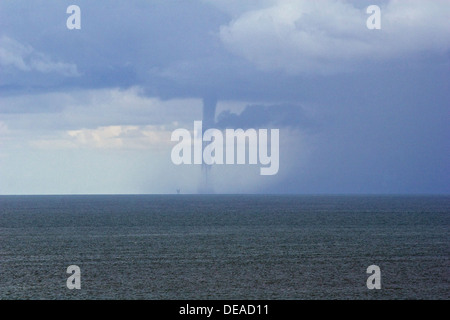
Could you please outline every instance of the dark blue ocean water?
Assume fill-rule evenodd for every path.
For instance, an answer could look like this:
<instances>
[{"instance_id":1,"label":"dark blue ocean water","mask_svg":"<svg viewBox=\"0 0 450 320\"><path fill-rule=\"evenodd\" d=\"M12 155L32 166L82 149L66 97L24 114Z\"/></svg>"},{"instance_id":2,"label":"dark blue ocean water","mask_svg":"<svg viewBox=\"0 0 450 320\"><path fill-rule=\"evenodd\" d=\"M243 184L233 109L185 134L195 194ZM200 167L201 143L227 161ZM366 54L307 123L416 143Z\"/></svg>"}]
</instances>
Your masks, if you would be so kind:
<instances>
[{"instance_id":1,"label":"dark blue ocean water","mask_svg":"<svg viewBox=\"0 0 450 320\"><path fill-rule=\"evenodd\" d=\"M0 298L5 299L450 299L449 233L450 219L450 196L342 196L172 195L140 195L136 196L0 196ZM74 264L81 268L81 290L69 290L66 286L66 267ZM382 290L368 290L366 268L374 263L381 268Z\"/></svg>"}]
</instances>

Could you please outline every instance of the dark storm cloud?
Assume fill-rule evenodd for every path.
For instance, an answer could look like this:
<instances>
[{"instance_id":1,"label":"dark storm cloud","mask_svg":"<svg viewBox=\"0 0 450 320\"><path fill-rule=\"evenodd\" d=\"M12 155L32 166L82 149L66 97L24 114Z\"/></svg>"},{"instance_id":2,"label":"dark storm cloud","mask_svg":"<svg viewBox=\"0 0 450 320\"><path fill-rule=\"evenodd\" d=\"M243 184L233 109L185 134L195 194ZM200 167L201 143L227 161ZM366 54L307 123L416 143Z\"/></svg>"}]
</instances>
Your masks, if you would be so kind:
<instances>
[{"instance_id":1,"label":"dark storm cloud","mask_svg":"<svg viewBox=\"0 0 450 320\"><path fill-rule=\"evenodd\" d=\"M430 26L422 25L427 16L418 18L421 25L414 29L407 29L402 22L386 36L369 33L365 26L366 15L360 3L354 7L329 0L322 3L332 7L325 11L311 1L294 1L288 6L282 1L263 1L259 4L245 6L235 1L116 1L109 3L94 1L76 1L82 11L82 30L67 30L65 23L67 18L66 9L73 1L17 1L5 0L0 5L0 28L3 39L1 61L3 65L8 64L6 72L0 73L0 87L4 93L17 92L17 87L32 91L52 91L70 88L93 88L143 86L148 95L166 98L181 97L202 97L214 93L219 100L228 99L283 101L311 96L315 98L322 94L314 94L322 83L336 94L349 94L340 90L340 81L330 78L327 71L321 76L323 69L351 72L358 81L366 74L380 68L389 74L389 70L396 61L391 59L422 48L434 50L437 45L429 35L435 30L437 38L446 35L438 17ZM298 19L291 14L287 19L283 13L299 11L298 18L304 8L317 11L315 18L303 25L296 22L294 29L290 30L289 19ZM317 57L310 54L311 43L292 44L290 35L306 33L320 48ZM29 59L32 55L41 57L41 69L28 65L20 65L20 59ZM12 51L8 41L35 53ZM329 38L319 38L312 30L320 27ZM426 64L430 61L406 55L407 60ZM19 61L8 60L6 55L15 55ZM402 7L390 9L396 14L401 13ZM305 65L309 71L307 76L302 73ZM405 49L399 46L404 42L410 44ZM271 30L280 29L280 34L274 35ZM263 24L266 17L274 24ZM407 32L416 36L408 41ZM448 44L445 40L439 47L446 48ZM359 39L356 45L352 38ZM336 48L329 44L336 43Z\"/></svg>"},{"instance_id":2,"label":"dark storm cloud","mask_svg":"<svg viewBox=\"0 0 450 320\"><path fill-rule=\"evenodd\" d=\"M365 26L365 7L373 1L297 1L265 0L253 3L234 0L200 1L123 1L76 1L82 11L82 30L66 29L66 8L75 1L25 0L2 0L0 4L0 94L11 98L40 93L59 92L68 93L87 89L140 87L146 96L167 99L188 97L193 98L238 101L249 106L239 115L225 111L217 116L219 127L259 127L268 125L300 128L312 147L309 161L305 168L297 168L277 185L268 184L264 192L450 192L448 107L450 103L449 1L374 1L382 7L382 30L368 30ZM0 113L59 112L58 101L38 104L0 105ZM90 113L78 116L77 124L89 123ZM291 154L293 159L302 154Z\"/></svg>"},{"instance_id":3,"label":"dark storm cloud","mask_svg":"<svg viewBox=\"0 0 450 320\"><path fill-rule=\"evenodd\" d=\"M272 105L268 106L262 105L249 105L239 114L233 113L227 110L217 115L217 121L215 126L222 129L229 128L240 128L244 129L253 128L261 128L270 127L275 128L286 127L299 128L310 131L318 126L317 121L310 118L305 111L302 106L298 105L283 104L279 105Z\"/></svg>"}]
</instances>

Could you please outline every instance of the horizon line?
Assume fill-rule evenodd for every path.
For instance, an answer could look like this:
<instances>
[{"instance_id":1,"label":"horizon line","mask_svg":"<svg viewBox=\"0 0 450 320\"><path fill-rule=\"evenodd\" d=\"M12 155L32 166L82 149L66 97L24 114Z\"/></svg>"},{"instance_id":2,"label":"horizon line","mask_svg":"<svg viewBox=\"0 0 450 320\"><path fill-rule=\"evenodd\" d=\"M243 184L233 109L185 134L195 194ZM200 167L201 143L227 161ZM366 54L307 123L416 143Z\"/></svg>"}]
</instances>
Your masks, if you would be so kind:
<instances>
[{"instance_id":1,"label":"horizon line","mask_svg":"<svg viewBox=\"0 0 450 320\"><path fill-rule=\"evenodd\" d=\"M0 197L15 196L169 196L173 195L180 196L186 195L193 196L213 196L228 195L243 196L247 195L262 196L333 196L450 196L450 193L179 193L181 194L175 193L69 193L53 194L50 193L46 194L0 194Z\"/></svg>"}]
</instances>

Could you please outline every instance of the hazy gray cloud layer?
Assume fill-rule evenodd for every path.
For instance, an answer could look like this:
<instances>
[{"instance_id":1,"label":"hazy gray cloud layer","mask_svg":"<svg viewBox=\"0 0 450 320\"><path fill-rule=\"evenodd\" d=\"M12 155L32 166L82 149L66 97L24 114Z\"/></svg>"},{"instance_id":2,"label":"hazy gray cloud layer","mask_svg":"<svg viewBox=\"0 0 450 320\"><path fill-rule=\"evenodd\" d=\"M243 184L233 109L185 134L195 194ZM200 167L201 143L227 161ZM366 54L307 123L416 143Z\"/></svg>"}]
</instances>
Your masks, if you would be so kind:
<instances>
[{"instance_id":1,"label":"hazy gray cloud layer","mask_svg":"<svg viewBox=\"0 0 450 320\"><path fill-rule=\"evenodd\" d=\"M113 5L102 2L77 1L82 10L82 30L70 31L65 27L66 9L71 1L17 1L5 0L0 5L0 26L2 31L0 45L0 63L9 69L0 76L1 91L10 92L24 88L41 90L76 87L87 88L143 86L149 95L168 97L193 96L200 97L214 91L219 97L237 99L247 97L258 101L262 93L277 100L286 95L292 95L296 85L306 79L302 75L366 70L370 72L380 68L387 70L400 59L426 65L430 62L422 56L446 57L450 43L449 27L450 2L445 0L427 1L381 1L382 15L382 31L367 30L365 23L368 16L360 2L330 0L318 1L299 0L285 1L270 0L249 2L235 1L115 1ZM24 71L35 71L33 75Z\"/></svg>"},{"instance_id":2,"label":"hazy gray cloud layer","mask_svg":"<svg viewBox=\"0 0 450 320\"><path fill-rule=\"evenodd\" d=\"M268 0L254 1L224 0L162 1L156 0L76 1L82 13L82 30L68 30L66 9L74 1L24 0L2 0L0 6L0 193L117 192L172 192L179 187L194 193L201 169L173 166L170 161L170 131L178 127L191 128L193 121L201 118L202 98L214 97L218 100L217 127L277 127L281 129L280 174L263 180L253 167L212 168L216 192L397 193L449 193L450 161L448 115L450 100L450 0L385 0L381 1L307 0ZM367 30L366 6L377 3L381 9L381 30Z\"/></svg>"}]
</instances>

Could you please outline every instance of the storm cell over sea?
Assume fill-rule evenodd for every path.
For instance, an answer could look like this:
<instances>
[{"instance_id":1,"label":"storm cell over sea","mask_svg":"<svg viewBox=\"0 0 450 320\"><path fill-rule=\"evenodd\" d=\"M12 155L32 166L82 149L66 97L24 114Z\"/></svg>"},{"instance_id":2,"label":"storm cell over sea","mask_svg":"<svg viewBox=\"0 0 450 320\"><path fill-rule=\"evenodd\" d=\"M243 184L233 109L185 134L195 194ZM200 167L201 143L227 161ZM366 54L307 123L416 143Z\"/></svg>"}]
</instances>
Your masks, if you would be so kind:
<instances>
[{"instance_id":1,"label":"storm cell over sea","mask_svg":"<svg viewBox=\"0 0 450 320\"><path fill-rule=\"evenodd\" d=\"M0 299L287 299L448 299L450 290L448 283L450 188L449 110L450 102L450 0L334 0L250 1L216 0L49 1L6 0L0 2L0 254ZM191 304L184 304L186 314Z\"/></svg>"}]
</instances>

